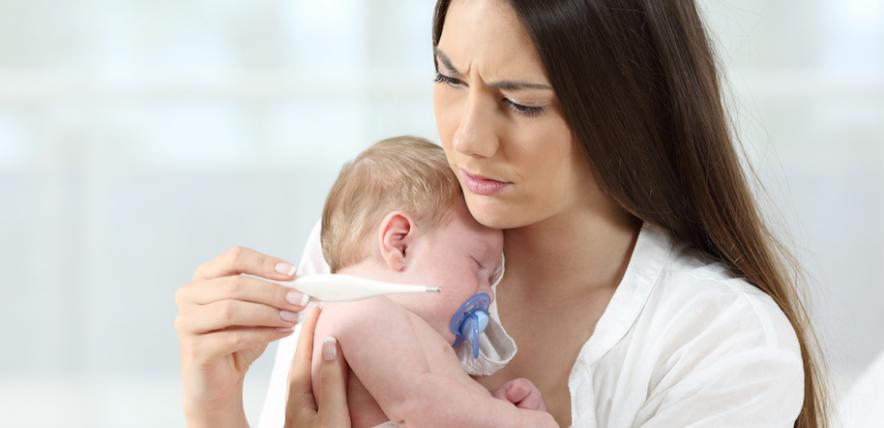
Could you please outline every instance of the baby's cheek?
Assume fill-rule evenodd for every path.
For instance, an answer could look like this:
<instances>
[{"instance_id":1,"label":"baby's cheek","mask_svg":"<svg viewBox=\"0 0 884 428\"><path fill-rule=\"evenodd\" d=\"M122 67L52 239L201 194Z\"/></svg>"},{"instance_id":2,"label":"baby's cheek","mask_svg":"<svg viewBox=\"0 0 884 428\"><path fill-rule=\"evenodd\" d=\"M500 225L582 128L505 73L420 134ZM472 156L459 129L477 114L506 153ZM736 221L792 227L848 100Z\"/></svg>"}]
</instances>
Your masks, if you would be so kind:
<instances>
[{"instance_id":1,"label":"baby's cheek","mask_svg":"<svg viewBox=\"0 0 884 428\"><path fill-rule=\"evenodd\" d=\"M447 299L440 299L437 305L434 309L434 314L436 319L441 320L446 320L451 318L455 311L456 307L453 299L445 298Z\"/></svg>"},{"instance_id":2,"label":"baby's cheek","mask_svg":"<svg viewBox=\"0 0 884 428\"><path fill-rule=\"evenodd\" d=\"M454 336L450 331L450 323L457 310L462 303L452 298L446 298L437 300L438 304L434 307L432 312L433 316L433 324L437 325L440 332L449 342L453 342Z\"/></svg>"}]
</instances>

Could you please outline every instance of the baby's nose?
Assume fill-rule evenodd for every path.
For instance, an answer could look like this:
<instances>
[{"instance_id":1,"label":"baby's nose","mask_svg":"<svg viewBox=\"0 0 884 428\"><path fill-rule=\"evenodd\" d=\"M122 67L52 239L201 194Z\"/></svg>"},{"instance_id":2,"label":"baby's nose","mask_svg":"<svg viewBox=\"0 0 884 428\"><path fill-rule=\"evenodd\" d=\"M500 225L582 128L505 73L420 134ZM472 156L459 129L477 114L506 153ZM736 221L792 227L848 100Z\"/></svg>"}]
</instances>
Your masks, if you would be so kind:
<instances>
[{"instance_id":1,"label":"baby's nose","mask_svg":"<svg viewBox=\"0 0 884 428\"><path fill-rule=\"evenodd\" d=\"M486 284L481 287L480 288L479 292L481 293L485 293L489 295L492 301L494 300L495 296L494 290L491 286L490 284Z\"/></svg>"}]
</instances>

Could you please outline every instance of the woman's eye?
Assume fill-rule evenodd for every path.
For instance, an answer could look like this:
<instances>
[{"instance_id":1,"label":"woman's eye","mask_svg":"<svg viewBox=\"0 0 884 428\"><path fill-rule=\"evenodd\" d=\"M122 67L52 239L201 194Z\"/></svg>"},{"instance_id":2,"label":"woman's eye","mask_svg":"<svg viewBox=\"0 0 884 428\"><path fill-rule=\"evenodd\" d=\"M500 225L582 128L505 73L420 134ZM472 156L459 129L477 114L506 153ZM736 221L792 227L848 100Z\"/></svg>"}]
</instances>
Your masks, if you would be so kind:
<instances>
[{"instance_id":1,"label":"woman's eye","mask_svg":"<svg viewBox=\"0 0 884 428\"><path fill-rule=\"evenodd\" d=\"M460 80L446 76L440 73L436 73L435 77L434 82L438 83L442 83L451 86L459 86L463 84Z\"/></svg>"},{"instance_id":2,"label":"woman's eye","mask_svg":"<svg viewBox=\"0 0 884 428\"><path fill-rule=\"evenodd\" d=\"M514 102L508 99L504 98L503 102L509 109L517 113L530 117L536 116L544 112L544 107L527 106L520 104Z\"/></svg>"},{"instance_id":3,"label":"woman's eye","mask_svg":"<svg viewBox=\"0 0 884 428\"><path fill-rule=\"evenodd\" d=\"M541 114L545 111L545 107L529 106L519 104L504 97L503 101L506 106L511 110L522 115L530 117L536 116ZM441 83L449 86L456 87L464 86L464 83L460 80L442 74L437 72L434 79L434 83Z\"/></svg>"}]
</instances>

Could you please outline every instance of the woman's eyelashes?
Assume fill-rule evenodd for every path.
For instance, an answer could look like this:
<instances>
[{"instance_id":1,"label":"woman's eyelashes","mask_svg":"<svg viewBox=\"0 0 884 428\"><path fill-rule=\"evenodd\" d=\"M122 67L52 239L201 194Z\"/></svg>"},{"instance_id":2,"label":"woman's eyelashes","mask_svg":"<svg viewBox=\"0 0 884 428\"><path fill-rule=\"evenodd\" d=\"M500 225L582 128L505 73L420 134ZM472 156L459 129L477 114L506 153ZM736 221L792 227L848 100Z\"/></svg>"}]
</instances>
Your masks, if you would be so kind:
<instances>
[{"instance_id":1,"label":"woman's eyelashes","mask_svg":"<svg viewBox=\"0 0 884 428\"><path fill-rule=\"evenodd\" d=\"M434 81L436 83L443 83L450 86L460 86L464 83L457 79L444 75L440 73L436 73Z\"/></svg>"},{"instance_id":2,"label":"woman's eyelashes","mask_svg":"<svg viewBox=\"0 0 884 428\"><path fill-rule=\"evenodd\" d=\"M544 108L535 106L528 106L516 103L508 99L504 98L503 101L506 106L511 110L523 115L531 117L536 116L544 112Z\"/></svg>"},{"instance_id":3,"label":"woman's eyelashes","mask_svg":"<svg viewBox=\"0 0 884 428\"><path fill-rule=\"evenodd\" d=\"M502 101L508 109L517 113L528 117L532 117L540 115L545 111L545 107L533 106L529 106L517 103L507 98L503 98ZM454 87L459 87L466 86L461 80L444 75L440 73L436 73L436 76L434 80L435 83L440 83Z\"/></svg>"}]
</instances>

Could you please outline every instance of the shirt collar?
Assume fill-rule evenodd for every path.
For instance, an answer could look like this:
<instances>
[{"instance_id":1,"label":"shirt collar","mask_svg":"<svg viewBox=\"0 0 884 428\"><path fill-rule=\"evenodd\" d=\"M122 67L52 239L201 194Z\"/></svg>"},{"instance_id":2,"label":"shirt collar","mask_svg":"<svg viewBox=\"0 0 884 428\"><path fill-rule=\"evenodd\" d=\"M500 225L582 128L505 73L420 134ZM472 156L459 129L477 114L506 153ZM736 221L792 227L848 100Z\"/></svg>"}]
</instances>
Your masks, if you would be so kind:
<instances>
[{"instance_id":1,"label":"shirt collar","mask_svg":"<svg viewBox=\"0 0 884 428\"><path fill-rule=\"evenodd\" d=\"M673 250L672 240L667 230L655 224L644 222L639 233L623 277L601 317L598 321L590 338L583 346L578 356L577 363L593 364L625 336L629 329L636 321Z\"/></svg>"}]
</instances>

